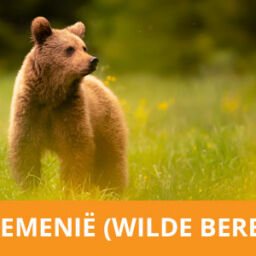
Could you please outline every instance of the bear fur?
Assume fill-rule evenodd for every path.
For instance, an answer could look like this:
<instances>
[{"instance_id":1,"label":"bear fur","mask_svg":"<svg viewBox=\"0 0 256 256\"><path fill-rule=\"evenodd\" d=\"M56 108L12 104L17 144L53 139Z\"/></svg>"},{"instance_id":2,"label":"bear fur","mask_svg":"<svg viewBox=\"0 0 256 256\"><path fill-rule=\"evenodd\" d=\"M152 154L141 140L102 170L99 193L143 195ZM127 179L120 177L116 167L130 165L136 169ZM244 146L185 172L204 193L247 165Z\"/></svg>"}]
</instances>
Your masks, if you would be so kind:
<instances>
[{"instance_id":1,"label":"bear fur","mask_svg":"<svg viewBox=\"0 0 256 256\"><path fill-rule=\"evenodd\" d=\"M53 29L47 19L43 17L37 17L32 21L31 30L34 46L25 58L16 78L11 107L8 149L11 170L16 181L25 188L33 186L40 180L40 160L43 153L47 150L55 152L60 160L61 169L60 176L62 181L69 187L80 190L92 183L98 185L102 188L114 188L121 190L127 186L128 178L126 153L127 145L127 128L122 111L117 98L102 82L90 74L95 68L95 57L88 54L85 44L82 39L86 30L83 23L79 22L63 29Z\"/></svg>"}]
</instances>

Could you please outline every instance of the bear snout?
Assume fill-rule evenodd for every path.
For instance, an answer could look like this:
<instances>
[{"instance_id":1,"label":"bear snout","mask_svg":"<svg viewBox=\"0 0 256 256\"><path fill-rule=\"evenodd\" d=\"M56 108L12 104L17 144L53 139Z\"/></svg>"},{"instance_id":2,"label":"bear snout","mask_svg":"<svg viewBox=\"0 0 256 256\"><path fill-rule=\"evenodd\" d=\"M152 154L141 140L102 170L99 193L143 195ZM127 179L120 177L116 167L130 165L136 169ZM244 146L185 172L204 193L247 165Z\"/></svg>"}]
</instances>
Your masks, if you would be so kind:
<instances>
[{"instance_id":1,"label":"bear snout","mask_svg":"<svg viewBox=\"0 0 256 256\"><path fill-rule=\"evenodd\" d=\"M94 71L95 70L97 65L99 61L97 57L92 57L89 61L90 64L89 65L90 70Z\"/></svg>"},{"instance_id":2,"label":"bear snout","mask_svg":"<svg viewBox=\"0 0 256 256\"><path fill-rule=\"evenodd\" d=\"M99 61L98 58L94 57L90 57L89 59L86 59L85 63L84 61L82 66L81 64L81 69L79 70L81 70L79 74L86 75L87 75L91 73L96 70L97 65Z\"/></svg>"}]
</instances>

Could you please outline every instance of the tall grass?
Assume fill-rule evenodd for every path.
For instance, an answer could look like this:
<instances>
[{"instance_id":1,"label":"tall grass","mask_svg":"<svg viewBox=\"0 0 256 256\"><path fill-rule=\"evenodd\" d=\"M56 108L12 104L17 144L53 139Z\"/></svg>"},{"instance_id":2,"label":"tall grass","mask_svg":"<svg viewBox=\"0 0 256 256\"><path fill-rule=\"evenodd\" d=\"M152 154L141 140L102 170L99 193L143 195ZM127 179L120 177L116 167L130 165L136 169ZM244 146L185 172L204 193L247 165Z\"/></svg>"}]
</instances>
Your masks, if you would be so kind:
<instances>
[{"instance_id":1,"label":"tall grass","mask_svg":"<svg viewBox=\"0 0 256 256\"><path fill-rule=\"evenodd\" d=\"M4 200L87 199L104 200L108 199L147 200L191 200L256 199L256 79L251 76L242 77L232 76L226 76L192 79L181 79L146 75L112 76L102 77L105 82L118 96L125 112L130 131L129 144L129 161L130 183L129 187L121 197L107 190L101 191L96 187L87 193L66 195L59 183L59 165L57 157L49 152L42 161L43 166L41 183L35 191L22 191L13 181L6 163L8 115L14 76L13 74L0 77L0 199Z\"/></svg>"}]
</instances>

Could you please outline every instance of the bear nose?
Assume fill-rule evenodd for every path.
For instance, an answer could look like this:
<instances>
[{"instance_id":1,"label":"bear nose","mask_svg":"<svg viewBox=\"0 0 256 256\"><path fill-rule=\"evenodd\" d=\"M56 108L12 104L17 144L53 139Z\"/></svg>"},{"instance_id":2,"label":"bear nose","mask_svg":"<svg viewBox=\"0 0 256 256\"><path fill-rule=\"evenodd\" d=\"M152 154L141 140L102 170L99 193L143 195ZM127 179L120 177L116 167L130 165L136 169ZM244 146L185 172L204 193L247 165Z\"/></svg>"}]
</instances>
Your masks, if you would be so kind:
<instances>
[{"instance_id":1,"label":"bear nose","mask_svg":"<svg viewBox=\"0 0 256 256\"><path fill-rule=\"evenodd\" d=\"M99 61L98 58L94 57L93 56L90 60L90 67L94 69L95 69Z\"/></svg>"}]
</instances>

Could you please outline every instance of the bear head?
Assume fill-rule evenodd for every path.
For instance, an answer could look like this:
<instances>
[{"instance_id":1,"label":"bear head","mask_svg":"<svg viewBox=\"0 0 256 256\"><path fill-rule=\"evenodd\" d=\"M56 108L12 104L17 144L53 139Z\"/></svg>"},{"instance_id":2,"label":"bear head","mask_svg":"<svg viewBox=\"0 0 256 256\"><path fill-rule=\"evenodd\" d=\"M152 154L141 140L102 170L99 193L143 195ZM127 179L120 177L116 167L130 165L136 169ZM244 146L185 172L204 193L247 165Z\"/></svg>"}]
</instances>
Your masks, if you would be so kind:
<instances>
[{"instance_id":1,"label":"bear head","mask_svg":"<svg viewBox=\"0 0 256 256\"><path fill-rule=\"evenodd\" d=\"M34 43L35 53L35 59L40 69L50 77L51 76L63 81L63 83L70 83L72 80L81 78L86 75L89 74L95 70L98 62L98 59L88 53L86 45L82 39L85 33L85 27L82 22L78 22L63 29L53 29L47 19L43 17L37 17L32 21L31 28L32 39Z\"/></svg>"}]
</instances>

